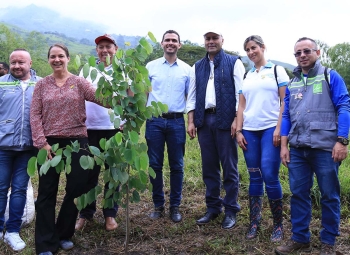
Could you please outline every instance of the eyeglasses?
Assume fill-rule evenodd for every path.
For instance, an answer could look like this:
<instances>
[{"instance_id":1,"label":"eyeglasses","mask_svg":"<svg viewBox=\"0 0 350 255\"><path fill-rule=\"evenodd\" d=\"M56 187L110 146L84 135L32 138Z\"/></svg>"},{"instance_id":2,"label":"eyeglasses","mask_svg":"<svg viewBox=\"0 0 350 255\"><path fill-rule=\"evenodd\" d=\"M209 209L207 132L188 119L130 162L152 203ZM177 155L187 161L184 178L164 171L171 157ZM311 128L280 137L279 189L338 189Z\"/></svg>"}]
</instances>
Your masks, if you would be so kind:
<instances>
[{"instance_id":1,"label":"eyeglasses","mask_svg":"<svg viewBox=\"0 0 350 255\"><path fill-rule=\"evenodd\" d=\"M303 52L306 56L307 55L311 54L312 51L317 51L317 49L305 49L301 51L298 51L295 53L294 54L295 57L300 57L302 54Z\"/></svg>"}]
</instances>

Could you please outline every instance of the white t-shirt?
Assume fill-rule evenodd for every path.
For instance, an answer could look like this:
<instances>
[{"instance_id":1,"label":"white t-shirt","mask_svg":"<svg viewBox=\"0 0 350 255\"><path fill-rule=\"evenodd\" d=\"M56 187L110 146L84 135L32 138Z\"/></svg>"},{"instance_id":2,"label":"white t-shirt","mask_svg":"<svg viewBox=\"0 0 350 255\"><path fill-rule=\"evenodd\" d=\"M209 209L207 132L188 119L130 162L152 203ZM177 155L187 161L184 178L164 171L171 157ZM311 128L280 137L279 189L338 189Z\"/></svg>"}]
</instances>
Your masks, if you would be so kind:
<instances>
[{"instance_id":1,"label":"white t-shirt","mask_svg":"<svg viewBox=\"0 0 350 255\"><path fill-rule=\"evenodd\" d=\"M243 82L242 89L239 93L245 97L246 102L246 106L243 112L243 129L253 131L266 129L277 125L280 108L280 100L278 90L279 87L286 86L290 80L286 72L282 66L277 66L277 77L278 85L277 85L274 73L274 63L268 62L264 67L263 65L257 73L255 68L253 68L248 72Z\"/></svg>"},{"instance_id":2,"label":"white t-shirt","mask_svg":"<svg viewBox=\"0 0 350 255\"><path fill-rule=\"evenodd\" d=\"M87 117L85 122L87 129L94 130L110 130L115 129L114 125L115 124L111 122L109 114L110 109L103 107L91 102L86 101L85 103L86 107L86 115ZM99 72L97 72L97 76L93 83L90 76L90 73L89 76L85 79L92 83L92 85L96 88L98 87L97 83L102 76ZM113 78L112 77L107 75L108 74L104 74L107 80L112 80ZM107 67L105 69L106 72L112 69L112 65L111 65ZM83 71L82 69L79 76L83 77ZM90 67L90 72L91 74L91 70L95 69L94 67Z\"/></svg>"}]
</instances>

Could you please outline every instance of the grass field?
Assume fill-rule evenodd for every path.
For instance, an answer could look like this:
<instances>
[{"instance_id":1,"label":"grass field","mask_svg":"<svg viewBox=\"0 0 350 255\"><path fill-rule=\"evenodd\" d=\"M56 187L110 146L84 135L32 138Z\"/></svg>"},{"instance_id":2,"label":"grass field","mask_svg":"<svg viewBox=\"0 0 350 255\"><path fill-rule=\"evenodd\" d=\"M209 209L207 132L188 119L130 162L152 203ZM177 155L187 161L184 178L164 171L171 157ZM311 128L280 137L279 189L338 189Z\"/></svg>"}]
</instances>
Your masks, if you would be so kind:
<instances>
[{"instance_id":1,"label":"grass field","mask_svg":"<svg viewBox=\"0 0 350 255\"><path fill-rule=\"evenodd\" d=\"M248 198L247 192L248 186L248 176L242 151L239 149L240 194L238 199L242 209L237 218L237 226L231 230L222 230L220 225L223 215L213 222L205 226L200 227L195 224L195 220L202 216L206 209L204 200L205 188L201 176L201 159L197 139L191 140L187 139L185 159L185 173L182 205L180 209L183 216L183 221L175 224L168 218L169 172L168 163L165 159L164 171L167 200L166 209L166 217L156 221L152 221L147 217L153 208L150 193L146 191L142 196L141 203L131 205L131 234L129 248L129 254L177 254L181 255L190 254L273 254L274 245L269 240L273 225L266 195L263 206L263 219L258 238L251 241L245 240L245 234L249 221ZM117 218L120 227L115 231L107 233L104 229L104 221L101 209L99 207L93 221L89 222L83 230L76 232L73 240L76 246L73 250L66 252L60 250L57 254L124 254L125 229L125 210L120 208ZM337 244L337 254L350 254L350 217L349 206L350 188L349 157L342 163L339 174L342 187L342 201L341 232ZM316 185L312 191L314 203L313 212L313 217L310 227L312 234L312 240L313 250L311 254L319 254L320 243L318 237L318 232L320 228L320 215L319 194ZM288 170L281 166L280 177L284 194L284 215L285 240L289 239L291 226L289 219L290 210L289 205L290 193L288 183ZM28 245L21 254L35 254L34 243L34 221L27 227L21 230L21 236ZM58 207L64 195L64 185L65 179L62 174L58 200ZM0 243L0 254L14 254L5 244ZM34 192L37 187L37 178L32 178Z\"/></svg>"}]
</instances>

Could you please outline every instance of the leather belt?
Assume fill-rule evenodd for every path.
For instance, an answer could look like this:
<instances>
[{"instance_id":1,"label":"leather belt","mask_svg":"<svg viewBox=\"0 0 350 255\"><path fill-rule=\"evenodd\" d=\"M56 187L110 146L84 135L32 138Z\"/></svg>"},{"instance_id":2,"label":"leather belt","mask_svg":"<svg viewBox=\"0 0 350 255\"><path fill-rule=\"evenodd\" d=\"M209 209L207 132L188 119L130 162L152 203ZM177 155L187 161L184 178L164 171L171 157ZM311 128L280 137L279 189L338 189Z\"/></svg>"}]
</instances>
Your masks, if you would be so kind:
<instances>
[{"instance_id":1,"label":"leather belt","mask_svg":"<svg viewBox=\"0 0 350 255\"><path fill-rule=\"evenodd\" d=\"M211 114L215 114L216 112L216 108L215 107L213 108L209 108L205 109L205 113Z\"/></svg>"},{"instance_id":2,"label":"leather belt","mask_svg":"<svg viewBox=\"0 0 350 255\"><path fill-rule=\"evenodd\" d=\"M171 113L163 113L160 117L167 119L172 119L181 118L183 117L183 113L173 112Z\"/></svg>"}]
</instances>

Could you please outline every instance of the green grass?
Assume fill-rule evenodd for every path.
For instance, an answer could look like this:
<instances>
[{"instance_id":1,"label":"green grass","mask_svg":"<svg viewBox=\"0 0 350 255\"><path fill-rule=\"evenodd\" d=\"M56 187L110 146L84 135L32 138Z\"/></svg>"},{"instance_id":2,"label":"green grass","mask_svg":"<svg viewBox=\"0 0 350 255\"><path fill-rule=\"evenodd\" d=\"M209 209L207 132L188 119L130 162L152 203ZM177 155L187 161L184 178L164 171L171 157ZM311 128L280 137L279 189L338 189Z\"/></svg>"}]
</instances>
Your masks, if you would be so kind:
<instances>
[{"instance_id":1,"label":"green grass","mask_svg":"<svg viewBox=\"0 0 350 255\"><path fill-rule=\"evenodd\" d=\"M248 194L249 179L242 151L239 148L239 159L238 166L240 174L240 187L239 202L242 208L239 214L237 227L232 230L221 230L220 225L223 215L208 225L201 227L197 226L195 222L206 210L205 201L205 186L202 181L201 168L201 158L197 139L191 140L187 137L185 160L185 171L182 203L180 209L183 216L183 221L177 224L172 223L168 216L158 221L151 221L147 216L153 208L150 192L141 193L141 203L131 205L131 230L129 250L130 254L248 254L252 255L261 254L272 254L273 249L276 245L271 243L269 239L273 226L267 198L265 197L263 203L263 219L257 240L249 241L245 240L245 234L249 223ZM116 231L106 232L103 227L104 221L100 206L93 221L88 223L84 229L75 233L73 240L77 246L68 253L61 250L57 254L124 254L125 229L125 210L121 208L118 213L117 220L119 227ZM349 157L341 165L339 173L341 188L342 213L341 218L341 234L338 240L338 250L346 254L350 249L349 229L350 221L349 199L350 195ZM310 227L314 250L312 254L318 254L320 245L318 235L320 227L320 206L317 202L318 189L316 181L312 190L313 202L313 217ZM281 166L280 177L284 194L284 215L285 240L289 238L291 226L289 221L290 209L289 204L290 194L288 182L288 170ZM34 240L35 225L33 221L28 227L21 230L21 235L28 245L21 254L30 255L35 253ZM167 157L165 153L164 174L166 201L166 212L168 208L169 184L169 167ZM57 212L64 196L65 178L62 174L59 187ZM0 242L0 254L14 254L11 250L4 244ZM35 176L32 180L34 191L36 192L39 180ZM144 138L144 127L140 136ZM97 200L101 203L101 197Z\"/></svg>"}]
</instances>

